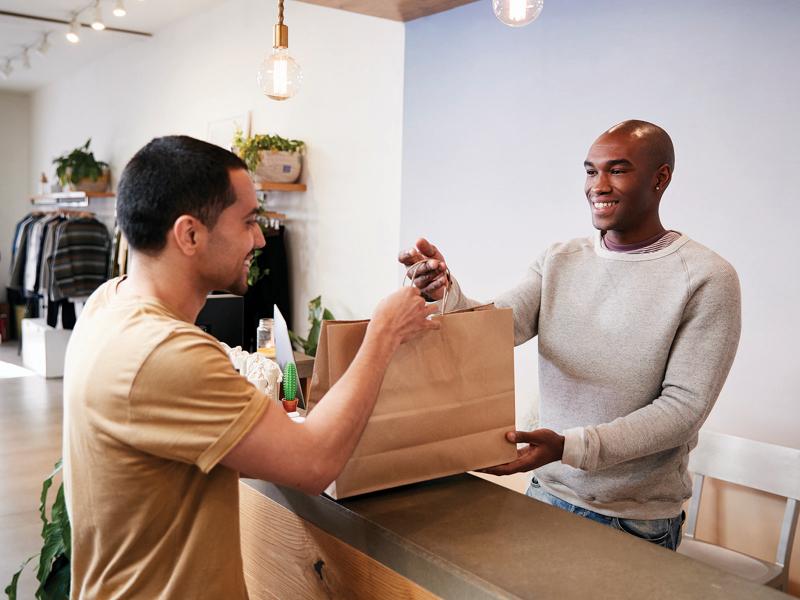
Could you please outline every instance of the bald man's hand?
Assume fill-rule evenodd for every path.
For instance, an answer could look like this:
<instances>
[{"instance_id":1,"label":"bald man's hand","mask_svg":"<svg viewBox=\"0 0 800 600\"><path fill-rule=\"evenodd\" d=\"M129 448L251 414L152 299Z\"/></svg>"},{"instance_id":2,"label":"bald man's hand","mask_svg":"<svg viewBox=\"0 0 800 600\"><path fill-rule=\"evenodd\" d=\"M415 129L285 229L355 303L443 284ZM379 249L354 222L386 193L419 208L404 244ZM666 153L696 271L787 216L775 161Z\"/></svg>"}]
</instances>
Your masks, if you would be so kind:
<instances>
[{"instance_id":1,"label":"bald man's hand","mask_svg":"<svg viewBox=\"0 0 800 600\"><path fill-rule=\"evenodd\" d=\"M410 280L413 276L413 283L421 292L424 298L429 301L442 300L447 283L447 268L444 257L434 245L424 238L419 238L416 242L415 247L399 252L398 261L408 268L407 275ZM413 270L410 268L421 261L426 261Z\"/></svg>"},{"instance_id":2,"label":"bald man's hand","mask_svg":"<svg viewBox=\"0 0 800 600\"><path fill-rule=\"evenodd\" d=\"M530 432L518 431L508 432L505 437L509 443L527 443L527 446L517 449L518 458L508 463L480 470L482 472L494 475L507 475L519 472L527 472L545 465L562 459L565 440L564 436L548 429L538 429Z\"/></svg>"}]
</instances>

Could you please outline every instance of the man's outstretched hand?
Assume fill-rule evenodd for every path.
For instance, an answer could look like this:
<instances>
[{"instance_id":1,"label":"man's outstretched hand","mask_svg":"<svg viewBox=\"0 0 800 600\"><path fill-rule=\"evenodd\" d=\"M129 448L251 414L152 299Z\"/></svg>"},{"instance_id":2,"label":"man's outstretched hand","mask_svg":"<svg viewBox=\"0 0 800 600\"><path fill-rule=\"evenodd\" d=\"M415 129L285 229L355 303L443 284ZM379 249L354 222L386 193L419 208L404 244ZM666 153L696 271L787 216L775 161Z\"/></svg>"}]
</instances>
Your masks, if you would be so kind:
<instances>
[{"instance_id":1,"label":"man's outstretched hand","mask_svg":"<svg viewBox=\"0 0 800 600\"><path fill-rule=\"evenodd\" d=\"M424 238L419 238L414 247L400 252L398 256L398 261L409 269L407 276L413 279L413 285L419 289L427 301L442 300L447 282L447 268L444 257L434 245ZM425 261L412 272L410 268L421 261Z\"/></svg>"},{"instance_id":2,"label":"man's outstretched hand","mask_svg":"<svg viewBox=\"0 0 800 600\"><path fill-rule=\"evenodd\" d=\"M538 429L530 432L517 431L507 432L506 439L511 443L527 443L528 445L517 450L518 456L514 461L493 467L482 469L481 472L496 475L509 475L514 473L530 471L555 461L562 460L565 437L549 429Z\"/></svg>"}]
</instances>

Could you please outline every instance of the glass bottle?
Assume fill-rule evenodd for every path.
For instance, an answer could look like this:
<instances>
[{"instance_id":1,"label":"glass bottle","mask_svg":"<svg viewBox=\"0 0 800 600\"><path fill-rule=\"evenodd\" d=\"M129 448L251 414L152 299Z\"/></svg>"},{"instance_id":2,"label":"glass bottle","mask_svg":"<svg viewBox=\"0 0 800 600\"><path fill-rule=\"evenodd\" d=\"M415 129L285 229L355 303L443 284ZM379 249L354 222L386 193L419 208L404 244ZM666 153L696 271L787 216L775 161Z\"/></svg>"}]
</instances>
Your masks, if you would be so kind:
<instances>
[{"instance_id":1,"label":"glass bottle","mask_svg":"<svg viewBox=\"0 0 800 600\"><path fill-rule=\"evenodd\" d=\"M257 352L262 354L271 359L275 359L276 355L274 336L274 322L272 318L261 318L259 322L256 339Z\"/></svg>"}]
</instances>

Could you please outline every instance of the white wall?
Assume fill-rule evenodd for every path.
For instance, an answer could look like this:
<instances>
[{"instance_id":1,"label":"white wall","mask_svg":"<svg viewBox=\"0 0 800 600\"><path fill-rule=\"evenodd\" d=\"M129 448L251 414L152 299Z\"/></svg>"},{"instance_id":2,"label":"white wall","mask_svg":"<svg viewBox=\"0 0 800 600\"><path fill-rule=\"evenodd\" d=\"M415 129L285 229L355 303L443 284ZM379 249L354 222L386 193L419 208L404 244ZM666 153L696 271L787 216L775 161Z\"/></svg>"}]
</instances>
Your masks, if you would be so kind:
<instances>
[{"instance_id":1,"label":"white wall","mask_svg":"<svg viewBox=\"0 0 800 600\"><path fill-rule=\"evenodd\" d=\"M800 70L796 65L800 50L800 3L793 0L717 0L709 2L608 0L547 3L539 21L515 31L496 21L485 1L407 24L403 188L401 236L403 246L424 234L437 243L470 296L485 299L514 284L531 260L551 242L588 234L593 230L583 192L583 158L593 139L610 125L628 118L647 119L664 126L674 139L677 155L675 178L661 205L664 226L680 230L726 257L738 269L743 289L743 332L736 362L709 424L712 429L800 448L800 410L797 405L800 376L796 347L800 332L800 277L797 227L800 223L800 193L796 182L800 159ZM536 354L534 341L517 351L518 407L529 407L536 394Z\"/></svg>"},{"instance_id":2,"label":"white wall","mask_svg":"<svg viewBox=\"0 0 800 600\"><path fill-rule=\"evenodd\" d=\"M33 101L33 171L48 168L53 157L84 142L91 134L96 156L111 163L115 179L135 151L155 136L177 133L205 137L208 123L253 110L253 130L305 140L308 144L307 171L303 176L310 189L304 194L276 194L269 200L290 215L289 227L295 328L305 334L306 302L319 293L339 318L368 316L378 299L399 285L393 263L399 236L404 28L401 24L295 2L286 3L286 21L290 28L290 51L304 69L305 82L299 96L287 102L275 102L262 97L255 82L258 63L271 47L275 5L254 0L233 0L157 32L153 40L138 40L82 70L66 75L63 80L35 93Z\"/></svg>"},{"instance_id":3,"label":"white wall","mask_svg":"<svg viewBox=\"0 0 800 600\"><path fill-rule=\"evenodd\" d=\"M0 301L5 302L11 254L11 247L15 224L24 216L29 209L28 196L37 189L33 184L29 187L28 183L31 178L29 166L30 152L30 97L26 94L7 92L0 92Z\"/></svg>"}]
</instances>

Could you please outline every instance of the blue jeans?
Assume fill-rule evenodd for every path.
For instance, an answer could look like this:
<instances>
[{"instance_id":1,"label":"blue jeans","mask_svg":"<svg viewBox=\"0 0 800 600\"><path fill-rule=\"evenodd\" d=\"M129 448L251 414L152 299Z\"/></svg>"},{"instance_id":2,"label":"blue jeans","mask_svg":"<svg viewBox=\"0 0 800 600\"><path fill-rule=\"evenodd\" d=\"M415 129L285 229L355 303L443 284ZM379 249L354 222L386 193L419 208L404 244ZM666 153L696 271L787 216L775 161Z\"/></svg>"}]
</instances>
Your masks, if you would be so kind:
<instances>
[{"instance_id":1,"label":"blue jeans","mask_svg":"<svg viewBox=\"0 0 800 600\"><path fill-rule=\"evenodd\" d=\"M549 493L542 488L534 476L525 495L577 515L624 532L671 550L676 550L681 540L681 527L685 518L685 512L673 518L646 520L627 519L609 516L576 506Z\"/></svg>"}]
</instances>

